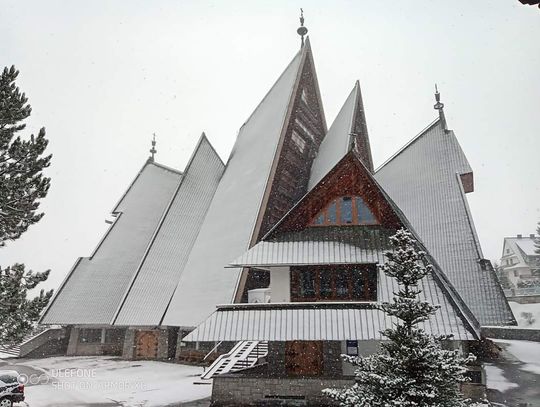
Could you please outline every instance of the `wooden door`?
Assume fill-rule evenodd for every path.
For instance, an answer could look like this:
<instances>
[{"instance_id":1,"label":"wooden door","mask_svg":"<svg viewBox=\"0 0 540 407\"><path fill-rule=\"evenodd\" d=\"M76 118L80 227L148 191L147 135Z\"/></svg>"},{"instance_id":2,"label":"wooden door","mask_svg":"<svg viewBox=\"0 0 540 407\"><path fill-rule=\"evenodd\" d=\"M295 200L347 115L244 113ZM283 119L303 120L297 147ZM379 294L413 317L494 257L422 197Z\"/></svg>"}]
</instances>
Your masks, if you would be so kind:
<instances>
[{"instance_id":1,"label":"wooden door","mask_svg":"<svg viewBox=\"0 0 540 407\"><path fill-rule=\"evenodd\" d=\"M286 343L285 360L286 373L294 376L314 376L322 374L323 366L323 343L319 341L294 341Z\"/></svg>"},{"instance_id":2,"label":"wooden door","mask_svg":"<svg viewBox=\"0 0 540 407\"><path fill-rule=\"evenodd\" d=\"M158 331L137 331L136 336L136 358L155 359L157 358L158 344Z\"/></svg>"}]
</instances>

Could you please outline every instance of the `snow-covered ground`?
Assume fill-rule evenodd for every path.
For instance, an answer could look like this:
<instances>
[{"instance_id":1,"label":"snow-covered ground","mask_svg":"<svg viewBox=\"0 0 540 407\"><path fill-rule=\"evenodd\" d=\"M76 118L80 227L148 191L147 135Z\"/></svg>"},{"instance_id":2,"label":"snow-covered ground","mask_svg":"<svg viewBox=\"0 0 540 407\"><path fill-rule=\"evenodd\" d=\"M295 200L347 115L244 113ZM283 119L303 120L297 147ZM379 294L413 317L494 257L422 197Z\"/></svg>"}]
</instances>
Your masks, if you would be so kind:
<instances>
[{"instance_id":1,"label":"snow-covered ground","mask_svg":"<svg viewBox=\"0 0 540 407\"><path fill-rule=\"evenodd\" d=\"M518 387L517 384L510 381L504 377L502 369L496 366L489 364L484 364L487 380L487 388L497 390L501 392L505 392L510 389Z\"/></svg>"},{"instance_id":2,"label":"snow-covered ground","mask_svg":"<svg viewBox=\"0 0 540 407\"><path fill-rule=\"evenodd\" d=\"M524 304L520 304L516 302L509 302L511 308L517 320L519 328L540 329L540 303Z\"/></svg>"},{"instance_id":3,"label":"snow-covered ground","mask_svg":"<svg viewBox=\"0 0 540 407\"><path fill-rule=\"evenodd\" d=\"M518 360L523 363L520 369L526 371L540 375L540 342L525 341L517 340L505 340L497 339L496 342L500 344L506 344L507 346L506 350Z\"/></svg>"},{"instance_id":4,"label":"snow-covered ground","mask_svg":"<svg viewBox=\"0 0 540 407\"><path fill-rule=\"evenodd\" d=\"M491 401L499 403L493 405L500 405L512 407L521 406L540 406L540 343L529 341L492 339L504 349L500 359L494 360L490 364L485 364L485 368L487 377L488 397Z\"/></svg>"},{"instance_id":5,"label":"snow-covered ground","mask_svg":"<svg viewBox=\"0 0 540 407\"><path fill-rule=\"evenodd\" d=\"M26 402L29 407L72 407L85 405L149 407L154 406L163 406L207 398L211 395L211 384L195 384L202 372L202 368L177 364L152 361L128 361L107 357L55 357L42 359L16 361L12 359L10 368L26 374L29 382L26 386Z\"/></svg>"}]
</instances>

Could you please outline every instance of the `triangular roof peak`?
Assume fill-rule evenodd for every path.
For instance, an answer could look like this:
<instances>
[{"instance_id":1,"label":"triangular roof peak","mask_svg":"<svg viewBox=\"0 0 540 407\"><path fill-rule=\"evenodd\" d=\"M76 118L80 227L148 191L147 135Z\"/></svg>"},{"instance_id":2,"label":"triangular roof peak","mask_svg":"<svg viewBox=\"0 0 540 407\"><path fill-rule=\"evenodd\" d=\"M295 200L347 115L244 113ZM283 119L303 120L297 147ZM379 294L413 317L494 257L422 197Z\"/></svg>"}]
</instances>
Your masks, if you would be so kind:
<instances>
[{"instance_id":1,"label":"triangular roof peak","mask_svg":"<svg viewBox=\"0 0 540 407\"><path fill-rule=\"evenodd\" d=\"M311 221L328 203L340 196L354 195L362 197L370 209L383 225L394 228L398 228L405 225L400 217L396 213L397 208L376 181L370 171L365 165L359 153L355 150L350 150L342 158L281 220L263 237L264 241L279 232L300 230L308 226Z\"/></svg>"},{"instance_id":2,"label":"triangular roof peak","mask_svg":"<svg viewBox=\"0 0 540 407\"><path fill-rule=\"evenodd\" d=\"M434 258L429 253L414 229L403 213L375 179L372 173L365 165L359 153L351 149L317 184L260 240L267 241L277 238L283 233L303 231L311 225L312 221L326 204L337 197L342 196L358 195L362 197L367 205L374 213L383 228L390 230L405 228L412 233L420 250L426 252L428 262L433 265L433 277L453 305L462 319L472 330L475 334L479 336L479 325L477 320L448 279ZM345 229L349 226L341 226ZM256 250L256 246L251 250Z\"/></svg>"},{"instance_id":3,"label":"triangular roof peak","mask_svg":"<svg viewBox=\"0 0 540 407\"><path fill-rule=\"evenodd\" d=\"M295 56L240 129L226 167L192 249L163 322L165 325L194 326L211 311L216 303L229 302L236 292L242 292L245 279L241 275L241 269L228 273L223 273L222 268L230 259L230 253L241 253L255 243L268 225L272 226L275 221L273 217L281 218L283 214L270 213L271 208L279 208L271 200L277 196L277 183L281 180L286 154L291 148L293 126L299 126L295 120L300 113L305 102L302 98L302 90L306 89L308 106L316 114L309 130L314 134L318 146L326 129L309 40ZM309 175L310 162L300 160L306 171L304 187L301 194L307 189L307 179ZM299 198L295 197L294 202L284 204L285 212ZM213 248L212 256L208 256L209 243ZM234 213L234 216L224 216L224 213ZM201 289L205 291L205 296L200 296ZM297 181L294 191L299 191Z\"/></svg>"},{"instance_id":4,"label":"triangular roof peak","mask_svg":"<svg viewBox=\"0 0 540 407\"><path fill-rule=\"evenodd\" d=\"M373 173L373 163L370 146L360 85L359 81L357 80L322 142L312 167L309 185L310 189L316 185L324 176L347 152L354 148L359 155L360 159L369 170Z\"/></svg>"}]
</instances>

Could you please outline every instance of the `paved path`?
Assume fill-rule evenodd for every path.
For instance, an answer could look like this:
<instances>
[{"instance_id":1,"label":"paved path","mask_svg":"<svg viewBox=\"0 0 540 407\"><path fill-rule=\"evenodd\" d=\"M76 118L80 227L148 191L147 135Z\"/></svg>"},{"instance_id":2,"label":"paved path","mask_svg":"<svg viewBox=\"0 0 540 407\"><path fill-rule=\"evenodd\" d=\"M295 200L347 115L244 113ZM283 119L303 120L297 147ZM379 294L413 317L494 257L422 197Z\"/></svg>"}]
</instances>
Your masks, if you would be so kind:
<instances>
[{"instance_id":1,"label":"paved path","mask_svg":"<svg viewBox=\"0 0 540 407\"><path fill-rule=\"evenodd\" d=\"M495 366L503 370L503 375L508 381L518 385L518 387L502 392L495 390L488 389L488 397L490 401L504 404L509 407L540 407L540 375L522 369L525 364L514 357L513 355L506 351L507 345L503 343L497 343L504 349L500 360L492 363Z\"/></svg>"}]
</instances>

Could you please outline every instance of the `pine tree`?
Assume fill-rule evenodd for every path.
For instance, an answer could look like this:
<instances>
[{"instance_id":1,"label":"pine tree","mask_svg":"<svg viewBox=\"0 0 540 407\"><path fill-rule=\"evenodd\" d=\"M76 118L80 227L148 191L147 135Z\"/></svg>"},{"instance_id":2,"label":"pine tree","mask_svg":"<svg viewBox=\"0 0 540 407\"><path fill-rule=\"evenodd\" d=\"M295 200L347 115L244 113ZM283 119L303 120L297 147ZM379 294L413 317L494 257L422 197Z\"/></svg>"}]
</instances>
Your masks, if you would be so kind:
<instances>
[{"instance_id":1,"label":"pine tree","mask_svg":"<svg viewBox=\"0 0 540 407\"><path fill-rule=\"evenodd\" d=\"M39 206L39 199L44 198L49 190L50 179L43 176L42 170L49 166L51 156L42 156L48 143L45 137L45 129L41 128L37 137L31 135L29 141L15 135L25 128L25 123L20 123L31 115L31 108L24 93L22 93L14 83L19 73L13 65L11 69L5 68L0 77L0 245L5 245L5 241L18 239L30 226L42 219L43 213L35 213Z\"/></svg>"},{"instance_id":2,"label":"pine tree","mask_svg":"<svg viewBox=\"0 0 540 407\"><path fill-rule=\"evenodd\" d=\"M24 93L21 93L15 82L19 73L13 66L9 69L6 67L0 76L0 247L5 245L6 241L16 240L32 225L40 220L44 214L37 212L41 199L45 197L50 185L50 178L44 177L42 170L50 165L51 155L44 155L48 142L45 136L45 128L40 129L37 138L32 134L28 140L16 134L25 128L23 121L31 115L31 108ZM0 268L0 343L17 342L29 332L38 319L40 314L52 296L52 290L46 293L42 289L38 296L32 299L27 299L27 291L33 289L41 282L47 279L49 272L35 273L25 270L24 264L16 264L10 267Z\"/></svg>"},{"instance_id":3,"label":"pine tree","mask_svg":"<svg viewBox=\"0 0 540 407\"><path fill-rule=\"evenodd\" d=\"M42 289L39 295L31 299L27 299L27 292L37 286L40 282L44 281L48 278L49 270L42 273L35 273L31 271L26 271L24 264L16 264L11 267L0 269L0 344L20 342L34 327L36 322L39 318L41 312L48 303L52 295L52 290L45 293Z\"/></svg>"},{"instance_id":4,"label":"pine tree","mask_svg":"<svg viewBox=\"0 0 540 407\"><path fill-rule=\"evenodd\" d=\"M425 253L415 249L417 243L408 231L402 229L390 238L395 251L385 253L388 261L381 267L387 275L396 279L400 288L395 294L392 302L379 304L377 308L398 321L394 326L381 332L389 340L382 342L379 353L364 357L343 356L345 360L357 366L355 384L345 389L326 389L325 393L343 406L358 407L459 407L469 405L460 393L459 384L465 381L466 364L474 361L474 356L462 357L459 352L443 349L443 342L449 340L452 336L432 336L419 327L420 323L427 320L437 311L438 307L420 299L419 281L431 273L431 266L426 264Z\"/></svg>"}]
</instances>

